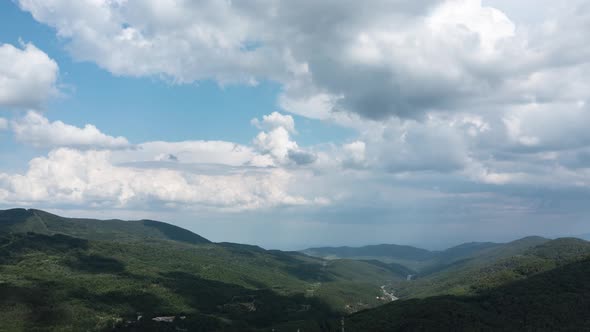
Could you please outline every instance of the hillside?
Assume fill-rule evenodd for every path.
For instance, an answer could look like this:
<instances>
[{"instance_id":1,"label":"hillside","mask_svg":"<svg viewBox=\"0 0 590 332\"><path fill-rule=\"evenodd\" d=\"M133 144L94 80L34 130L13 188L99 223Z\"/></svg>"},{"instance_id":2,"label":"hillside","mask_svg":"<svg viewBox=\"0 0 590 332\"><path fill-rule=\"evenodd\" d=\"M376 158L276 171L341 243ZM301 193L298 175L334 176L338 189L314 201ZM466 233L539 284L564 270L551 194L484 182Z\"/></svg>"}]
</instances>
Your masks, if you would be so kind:
<instances>
[{"instance_id":1,"label":"hillside","mask_svg":"<svg viewBox=\"0 0 590 332\"><path fill-rule=\"evenodd\" d=\"M590 311L590 283L588 279L590 272L590 260L587 259L561 266L552 270L534 275L528 278L488 290L477 296L471 297L447 296L398 301L374 309L363 311L348 317L345 321L346 331L585 331L590 330L590 321L587 316ZM331 330L339 331L339 322L333 320Z\"/></svg>"},{"instance_id":2,"label":"hillside","mask_svg":"<svg viewBox=\"0 0 590 332\"><path fill-rule=\"evenodd\" d=\"M384 267L398 266L396 270L401 274L406 273L412 276L411 280L400 280L390 282L387 289L397 297L404 299L429 297L439 295L474 295L491 288L515 281L524 279L537 273L543 272L580 259L590 254L590 243L580 239L566 238L551 240L541 237L532 236L505 243L467 243L441 251L422 253L414 258L419 260L408 261L409 255L403 257L407 266L418 267L413 270L397 263L385 263L382 259L378 261ZM385 251L375 251L373 246L359 248L349 248L344 252L353 257L355 253L372 254L385 253ZM308 254L330 253L334 255L338 253L344 254L339 248L303 251ZM394 255L389 255L388 260L394 260ZM395 250L398 246L388 246Z\"/></svg>"},{"instance_id":3,"label":"hillside","mask_svg":"<svg viewBox=\"0 0 590 332\"><path fill-rule=\"evenodd\" d=\"M297 253L265 250L259 247L227 243L211 243L192 233L161 222L154 231L149 221L105 221L63 218L35 210L8 210L0 213L3 230L0 234L0 321L7 322L0 330L34 330L41 327L66 331L124 329L152 322L150 318L158 316L185 316L181 326L188 324L192 330L204 329L245 330L305 323L307 328L316 329L325 318L387 303L387 299L378 299L382 294L381 285L406 277L374 262L347 260L326 261ZM138 312L144 318L137 322ZM176 230L172 234L163 230Z\"/></svg>"},{"instance_id":4,"label":"hillside","mask_svg":"<svg viewBox=\"0 0 590 332\"><path fill-rule=\"evenodd\" d=\"M407 261L423 264L418 271L399 263L373 259L324 259L297 252L266 250L256 246L230 243L213 243L192 232L161 222L143 220L135 221L78 219L64 218L38 210L13 209L0 212L0 322L0 331L85 330L154 331L183 329L193 331L247 331L288 330L323 331L335 328L335 318L362 310L359 314L350 317L351 330L360 330L370 316L375 326L401 328L387 316L392 309L392 317L406 317L409 330L457 316L457 326L487 326L496 319L504 319L501 313L480 305L480 301L505 301L499 294L510 285L523 285L554 270L568 267L590 256L590 242L572 238L550 240L538 237L529 237L507 243L469 243L437 252L402 246L377 246L380 251ZM523 290L514 301L536 296L533 290ZM170 317L174 322L155 322L154 317ZM390 305L392 293L402 299ZM525 302L523 310L537 310Z\"/></svg>"},{"instance_id":5,"label":"hillside","mask_svg":"<svg viewBox=\"0 0 590 332\"><path fill-rule=\"evenodd\" d=\"M416 274L427 275L446 268L465 260L469 260L475 257L479 257L483 260L491 261L498 258L511 256L519 253L527 248L540 244L549 240L539 237L528 237L505 244L488 242L474 242L462 244L442 251L431 251L410 246L405 246L390 244L375 245L359 247L330 247L312 248L301 251L307 255L327 259L336 259L345 258L361 260L375 260L408 268Z\"/></svg>"},{"instance_id":6,"label":"hillside","mask_svg":"<svg viewBox=\"0 0 590 332\"><path fill-rule=\"evenodd\" d=\"M150 239L170 240L194 244L210 243L210 241L194 233L179 227L165 223L151 220L126 221L120 220L104 220L69 218L65 218L42 211L33 209L13 209L0 211L0 231L9 232L32 232L49 235L56 234L61 234L88 239L99 240L134 241Z\"/></svg>"},{"instance_id":7,"label":"hillside","mask_svg":"<svg viewBox=\"0 0 590 332\"><path fill-rule=\"evenodd\" d=\"M423 297L448 294L453 295L466 295L475 293L510 282L523 279L536 273L543 272L564 264L579 260L590 255L590 242L573 238L566 238L551 240L533 237L529 237L498 246L470 258L458 261L435 271L429 271L411 282L396 283L393 287L400 298Z\"/></svg>"}]
</instances>

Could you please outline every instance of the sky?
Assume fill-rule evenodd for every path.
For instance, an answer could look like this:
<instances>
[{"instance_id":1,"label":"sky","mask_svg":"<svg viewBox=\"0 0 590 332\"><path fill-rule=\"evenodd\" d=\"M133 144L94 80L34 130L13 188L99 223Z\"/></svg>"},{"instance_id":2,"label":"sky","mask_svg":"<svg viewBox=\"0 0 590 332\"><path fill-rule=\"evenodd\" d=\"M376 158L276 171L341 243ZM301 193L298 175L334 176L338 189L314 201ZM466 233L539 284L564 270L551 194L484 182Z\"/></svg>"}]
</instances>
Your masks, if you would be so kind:
<instances>
[{"instance_id":1,"label":"sky","mask_svg":"<svg viewBox=\"0 0 590 332\"><path fill-rule=\"evenodd\" d=\"M186 228L215 241L241 242L279 249L301 249L312 246L393 243L438 248L469 241L506 241L527 235L558 236L590 233L590 46L585 37L590 30L590 1L429 0L309 1L258 0L254 1L205 0L8 0L0 2L0 208L33 207L72 217L162 220Z\"/></svg>"}]
</instances>

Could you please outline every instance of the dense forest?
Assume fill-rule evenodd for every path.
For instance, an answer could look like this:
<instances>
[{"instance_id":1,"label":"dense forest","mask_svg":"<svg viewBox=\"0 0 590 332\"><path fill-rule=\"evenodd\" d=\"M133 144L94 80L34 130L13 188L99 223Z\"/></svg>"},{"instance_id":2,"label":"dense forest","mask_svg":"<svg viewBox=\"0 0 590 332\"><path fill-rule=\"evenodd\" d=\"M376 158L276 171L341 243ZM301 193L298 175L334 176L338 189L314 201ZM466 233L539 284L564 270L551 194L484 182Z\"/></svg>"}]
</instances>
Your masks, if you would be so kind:
<instances>
[{"instance_id":1,"label":"dense forest","mask_svg":"<svg viewBox=\"0 0 590 332\"><path fill-rule=\"evenodd\" d=\"M526 279L510 283L487 290L476 296L443 296L399 301L374 309L360 312L347 317L345 322L347 331L586 331L590 330L590 320L588 314L590 310L590 259L565 265L549 271L533 275Z\"/></svg>"},{"instance_id":2,"label":"dense forest","mask_svg":"<svg viewBox=\"0 0 590 332\"><path fill-rule=\"evenodd\" d=\"M38 210L13 209L0 212L0 331L271 331L341 331L343 321L347 331L373 331L572 330L588 328L586 318L589 308L590 243L576 238L549 239L530 237L507 243L471 243L436 252L404 246L379 246L377 253L368 251L361 257L314 257L304 253L266 250L256 246L227 243L213 243L194 233L162 222L143 220L136 221L77 219L64 218Z\"/></svg>"}]
</instances>

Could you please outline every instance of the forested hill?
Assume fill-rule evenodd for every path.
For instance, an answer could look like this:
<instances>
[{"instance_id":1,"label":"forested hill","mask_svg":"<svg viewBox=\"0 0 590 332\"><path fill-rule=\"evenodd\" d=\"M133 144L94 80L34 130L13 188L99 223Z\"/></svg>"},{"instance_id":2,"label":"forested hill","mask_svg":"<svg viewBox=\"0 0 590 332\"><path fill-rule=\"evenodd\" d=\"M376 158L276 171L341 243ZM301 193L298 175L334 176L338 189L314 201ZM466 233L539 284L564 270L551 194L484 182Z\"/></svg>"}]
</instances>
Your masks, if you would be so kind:
<instances>
[{"instance_id":1,"label":"forested hill","mask_svg":"<svg viewBox=\"0 0 590 332\"><path fill-rule=\"evenodd\" d=\"M346 331L590 331L590 320L588 314L590 310L590 259L580 261L568 264L549 271L534 275L526 279L503 285L486 291L474 297L445 296L399 301L373 309L354 314L345 320ZM338 322L333 322L333 331L339 331Z\"/></svg>"},{"instance_id":2,"label":"forested hill","mask_svg":"<svg viewBox=\"0 0 590 332\"><path fill-rule=\"evenodd\" d=\"M567 238L552 240L536 237L528 237L507 243L469 243L438 252L402 246L377 246L381 250L395 249L398 258L414 266L363 257L359 259L325 259L294 252L267 250L256 246L230 243L213 243L190 231L164 223L146 220L131 221L64 218L38 210L13 209L0 212L0 331L179 331L324 331L339 330L339 317L345 316L346 331L399 331L546 330L557 330L561 327L586 327L581 319L582 312L588 313L588 262L590 243L581 239Z\"/></svg>"},{"instance_id":3,"label":"forested hill","mask_svg":"<svg viewBox=\"0 0 590 332\"><path fill-rule=\"evenodd\" d=\"M327 247L311 248L301 251L308 255L328 259L339 259L343 258L369 260L377 260L391 264L400 264L421 274L429 274L437 270L443 269L447 266L463 260L468 260L478 257L489 260L493 260L498 257L514 255L529 247L541 244L550 240L545 238L534 236L530 236L509 243L475 242L466 243L440 251L431 251L406 245L386 244L357 247Z\"/></svg>"},{"instance_id":4,"label":"forested hill","mask_svg":"<svg viewBox=\"0 0 590 332\"><path fill-rule=\"evenodd\" d=\"M38 210L13 209L0 212L0 331L107 331L113 329L131 331L159 330L218 331L267 331L271 329L316 331L321 330L321 324L331 318L386 303L392 299L382 297L382 286L394 280L405 280L406 274L377 262L346 260L327 261L298 253L263 249L256 246L227 243L212 243L196 234L168 224L145 220L134 221L78 219L64 218ZM153 321L158 317L172 317L174 322Z\"/></svg>"},{"instance_id":5,"label":"forested hill","mask_svg":"<svg viewBox=\"0 0 590 332\"><path fill-rule=\"evenodd\" d=\"M127 221L114 219L110 220L104 220L73 218L65 218L44 211L32 209L11 209L9 210L0 210L0 231L11 232L32 232L42 234L61 234L93 240L112 240L123 241L149 239L170 240L193 244L209 243L210 241L194 233L182 228L162 222L150 220Z\"/></svg>"}]
</instances>

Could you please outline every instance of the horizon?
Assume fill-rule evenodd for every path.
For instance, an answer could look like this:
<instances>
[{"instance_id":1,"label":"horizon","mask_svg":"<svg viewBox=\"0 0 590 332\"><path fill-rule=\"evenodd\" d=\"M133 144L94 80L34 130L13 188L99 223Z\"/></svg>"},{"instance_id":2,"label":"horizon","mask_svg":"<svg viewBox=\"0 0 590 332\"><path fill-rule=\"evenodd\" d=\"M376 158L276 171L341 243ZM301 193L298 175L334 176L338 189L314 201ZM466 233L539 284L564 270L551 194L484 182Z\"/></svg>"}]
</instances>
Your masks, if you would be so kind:
<instances>
[{"instance_id":1,"label":"horizon","mask_svg":"<svg viewBox=\"0 0 590 332\"><path fill-rule=\"evenodd\" d=\"M321 243L304 247L294 248L267 247L263 245L254 243L228 241L223 239L213 239L195 229L183 228L215 243L231 243L247 245L254 245L266 250L271 250L294 251L302 252L308 249L321 248L341 248L345 247L352 248L356 248L368 246L393 245L408 246L419 249L423 249L434 252L442 251L466 244L479 243L487 243L504 244L524 239L525 238L539 237L553 240L561 238L576 238L588 241L590 240L590 234L577 234L545 235L531 234L518 236L501 240L487 240L471 241L467 239L462 242L436 246L429 245L426 243L421 244L417 243L401 243L385 242L379 243L341 244L326 245ZM34 208L17 207L10 209L0 209L0 211L18 209L31 210L35 210L53 214L66 218L73 218L97 220L101 221L108 220L117 220L134 222L144 220L153 220L144 218L138 219L123 219L119 218L99 219L89 216L73 216L61 215L45 210ZM170 221L164 220L154 220L160 222L181 227Z\"/></svg>"},{"instance_id":2,"label":"horizon","mask_svg":"<svg viewBox=\"0 0 590 332\"><path fill-rule=\"evenodd\" d=\"M171 223L211 239L285 250L323 246L387 243L412 245L431 250L473 241L503 242L532 234L547 237L590 235L590 130L590 63L586 60L590 47L581 32L589 30L590 7L585 0L557 3L553 1L463 0L375 1L367 4L335 1L295 3L263 0L254 3L161 1L45 1L15 0L0 2L0 209L31 206L63 216L105 219L152 219Z\"/></svg>"}]
</instances>

